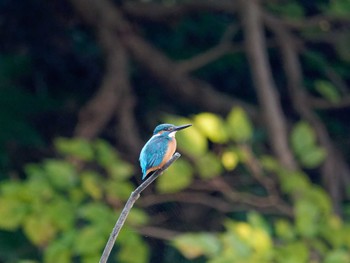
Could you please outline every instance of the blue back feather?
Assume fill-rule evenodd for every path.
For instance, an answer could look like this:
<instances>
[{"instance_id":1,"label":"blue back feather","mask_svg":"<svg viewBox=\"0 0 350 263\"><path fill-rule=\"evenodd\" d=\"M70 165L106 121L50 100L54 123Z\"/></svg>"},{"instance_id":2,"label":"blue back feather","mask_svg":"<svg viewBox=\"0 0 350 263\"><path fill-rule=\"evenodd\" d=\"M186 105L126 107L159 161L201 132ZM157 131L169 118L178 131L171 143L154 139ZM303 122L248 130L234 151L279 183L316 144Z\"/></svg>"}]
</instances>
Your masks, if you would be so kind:
<instances>
[{"instance_id":1,"label":"blue back feather","mask_svg":"<svg viewBox=\"0 0 350 263\"><path fill-rule=\"evenodd\" d=\"M146 173L149 168L154 167L160 165L163 160L163 158L166 153L168 145L170 138L168 137L168 133L167 133L156 136L153 136L145 145L142 149L141 151L139 160L143 175L142 178L143 179L145 178L147 174Z\"/></svg>"}]
</instances>

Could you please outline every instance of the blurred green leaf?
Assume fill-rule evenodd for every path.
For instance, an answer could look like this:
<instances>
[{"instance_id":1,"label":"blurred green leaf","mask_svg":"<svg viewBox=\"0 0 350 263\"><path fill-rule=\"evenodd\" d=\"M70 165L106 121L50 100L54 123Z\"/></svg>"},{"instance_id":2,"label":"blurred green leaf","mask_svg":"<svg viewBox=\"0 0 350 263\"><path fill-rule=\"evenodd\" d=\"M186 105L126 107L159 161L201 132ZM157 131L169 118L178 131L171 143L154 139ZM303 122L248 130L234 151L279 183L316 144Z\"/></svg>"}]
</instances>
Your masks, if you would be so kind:
<instances>
[{"instance_id":1,"label":"blurred green leaf","mask_svg":"<svg viewBox=\"0 0 350 263\"><path fill-rule=\"evenodd\" d=\"M156 189L161 193L174 193L180 191L184 189L191 184L193 175L192 167L187 161L183 159L179 159L168 168L166 172L157 178L156 183Z\"/></svg>"},{"instance_id":2,"label":"blurred green leaf","mask_svg":"<svg viewBox=\"0 0 350 263\"><path fill-rule=\"evenodd\" d=\"M269 171L278 172L281 168L281 166L277 160L271 156L267 155L263 155L260 159L260 161L262 165L265 169Z\"/></svg>"},{"instance_id":3,"label":"blurred green leaf","mask_svg":"<svg viewBox=\"0 0 350 263\"><path fill-rule=\"evenodd\" d=\"M350 261L350 256L348 252L343 249L338 249L333 251L332 251L329 253L327 255L324 261L324 263L349 263Z\"/></svg>"},{"instance_id":4,"label":"blurred green leaf","mask_svg":"<svg viewBox=\"0 0 350 263\"><path fill-rule=\"evenodd\" d=\"M214 234L206 233L188 233L177 236L173 239L172 243L185 257L189 259L193 259L203 255L212 256L218 253L220 249L220 244L218 238Z\"/></svg>"},{"instance_id":5,"label":"blurred green leaf","mask_svg":"<svg viewBox=\"0 0 350 263\"><path fill-rule=\"evenodd\" d=\"M221 117L212 113L199 113L201 114L197 114L194 118L195 125L198 129L201 132L213 142L218 143L223 143L227 142L227 134L225 128L224 122Z\"/></svg>"},{"instance_id":6,"label":"blurred green leaf","mask_svg":"<svg viewBox=\"0 0 350 263\"><path fill-rule=\"evenodd\" d=\"M32 243L38 246L43 246L53 240L55 237L58 229L57 229L52 221L47 215L43 214L31 214L33 215L26 216L24 220L23 229L26 235Z\"/></svg>"},{"instance_id":7,"label":"blurred green leaf","mask_svg":"<svg viewBox=\"0 0 350 263\"><path fill-rule=\"evenodd\" d=\"M72 262L72 247L76 233L75 231L70 231L68 232L64 232L61 237L56 239L51 243L47 247L44 252L44 262L47 263L52 263L57 262L64 263L68 263Z\"/></svg>"},{"instance_id":8,"label":"blurred green leaf","mask_svg":"<svg viewBox=\"0 0 350 263\"><path fill-rule=\"evenodd\" d=\"M251 139L252 137L253 131L253 127L250 120L245 112L242 108L237 107L232 109L227 118L229 133L229 134L234 141L239 142L245 142Z\"/></svg>"},{"instance_id":9,"label":"blurred green leaf","mask_svg":"<svg viewBox=\"0 0 350 263\"><path fill-rule=\"evenodd\" d=\"M336 103L340 101L340 95L338 91L334 85L331 82L322 80L318 80L316 81L315 82L315 87L316 89L324 98L333 103Z\"/></svg>"},{"instance_id":10,"label":"blurred green leaf","mask_svg":"<svg viewBox=\"0 0 350 263\"><path fill-rule=\"evenodd\" d=\"M60 230L67 231L73 227L74 227L74 222L76 215L73 211L75 211L76 207L70 202L63 198L56 198L56 200L55 200L45 207L45 209L41 212L45 213L50 220L54 225L56 227Z\"/></svg>"},{"instance_id":11,"label":"blurred green leaf","mask_svg":"<svg viewBox=\"0 0 350 263\"><path fill-rule=\"evenodd\" d=\"M314 146L316 142L316 136L313 130L309 124L303 121L299 121L294 127L291 134L291 141L293 149L296 153L298 155L302 155L303 151L306 149Z\"/></svg>"},{"instance_id":12,"label":"blurred green leaf","mask_svg":"<svg viewBox=\"0 0 350 263\"><path fill-rule=\"evenodd\" d=\"M277 247L276 252L276 258L278 263L309 263L309 254L307 246L302 242L301 241L299 242L289 243L280 247Z\"/></svg>"},{"instance_id":13,"label":"blurred green leaf","mask_svg":"<svg viewBox=\"0 0 350 263\"><path fill-rule=\"evenodd\" d=\"M138 226L146 225L149 221L149 217L146 212L145 212L142 210L137 208L133 208L130 212L127 219L127 222L129 225Z\"/></svg>"},{"instance_id":14,"label":"blurred green leaf","mask_svg":"<svg viewBox=\"0 0 350 263\"><path fill-rule=\"evenodd\" d=\"M248 222L252 227L261 229L269 233L270 233L270 228L268 223L264 218L263 216L262 216L258 213L254 211L252 211L248 213Z\"/></svg>"},{"instance_id":15,"label":"blurred green leaf","mask_svg":"<svg viewBox=\"0 0 350 263\"><path fill-rule=\"evenodd\" d=\"M89 161L93 159L94 155L93 149L90 142L88 140L81 138L57 138L54 143L57 150L61 153L67 155L69 155L80 158L82 160L84 160Z\"/></svg>"},{"instance_id":16,"label":"blurred green leaf","mask_svg":"<svg viewBox=\"0 0 350 263\"><path fill-rule=\"evenodd\" d=\"M87 220L98 225L107 225L111 224L112 225L115 220L116 216L116 213L109 207L106 204L98 202L92 202L94 203L89 203L84 205L79 208L78 213L79 217L83 219Z\"/></svg>"},{"instance_id":17,"label":"blurred green leaf","mask_svg":"<svg viewBox=\"0 0 350 263\"><path fill-rule=\"evenodd\" d=\"M295 205L296 227L300 235L311 238L315 236L318 232L320 227L319 223L319 219L320 213L319 208L313 203L308 200L302 199L301 199L297 201Z\"/></svg>"},{"instance_id":18,"label":"blurred green leaf","mask_svg":"<svg viewBox=\"0 0 350 263\"><path fill-rule=\"evenodd\" d=\"M46 160L44 163L44 169L46 173L52 184L56 187L60 189L66 189L72 187L76 184L78 180L76 172L73 166L73 165L68 162L60 160L56 160L52 159L50 160Z\"/></svg>"},{"instance_id":19,"label":"blurred green leaf","mask_svg":"<svg viewBox=\"0 0 350 263\"><path fill-rule=\"evenodd\" d=\"M85 171L80 175L82 184L82 189L90 196L94 199L98 200L101 199L103 194L102 183L100 179L98 174L92 171Z\"/></svg>"},{"instance_id":20,"label":"blurred green leaf","mask_svg":"<svg viewBox=\"0 0 350 263\"><path fill-rule=\"evenodd\" d=\"M181 132L177 132L176 136L178 144L178 148L190 155L195 156L200 156L206 152L208 147L208 143L207 140L197 127L193 126ZM183 120L182 119L175 121L176 125L180 125L184 124L191 123L189 120L185 119Z\"/></svg>"},{"instance_id":21,"label":"blurred green leaf","mask_svg":"<svg viewBox=\"0 0 350 263\"><path fill-rule=\"evenodd\" d=\"M107 195L110 198L114 198L118 200L126 201L130 196L131 193L135 188L130 182L126 181L108 181L106 182L105 183L105 187Z\"/></svg>"},{"instance_id":22,"label":"blurred green leaf","mask_svg":"<svg viewBox=\"0 0 350 263\"><path fill-rule=\"evenodd\" d=\"M299 122L294 128L291 135L291 140L293 149L295 152L302 165L307 168L314 168L320 165L324 160L326 156L326 151L322 148L316 145L316 136L313 130L309 124L305 122Z\"/></svg>"},{"instance_id":23,"label":"blurred green leaf","mask_svg":"<svg viewBox=\"0 0 350 263\"><path fill-rule=\"evenodd\" d=\"M80 262L85 263L94 263L99 262L100 258L100 254L96 252L92 254L85 255L81 257L82 261Z\"/></svg>"},{"instance_id":24,"label":"blurred green leaf","mask_svg":"<svg viewBox=\"0 0 350 263\"><path fill-rule=\"evenodd\" d=\"M304 17L304 12L303 5L297 2L292 0L293 1L283 2L284 3L278 2L268 2L267 4L269 9L270 9L274 12L280 16L286 17L289 19L293 20L297 20Z\"/></svg>"},{"instance_id":25,"label":"blurred green leaf","mask_svg":"<svg viewBox=\"0 0 350 263\"><path fill-rule=\"evenodd\" d=\"M329 5L325 8L325 11L329 14L333 16L340 17L349 17L350 13L350 1L348 0L331 0L333 1L329 1Z\"/></svg>"},{"instance_id":26,"label":"blurred green leaf","mask_svg":"<svg viewBox=\"0 0 350 263\"><path fill-rule=\"evenodd\" d=\"M347 33L342 33L344 34L340 34L339 37L335 38L335 48L338 54L342 61L349 63L350 61L350 52L348 46L348 44L350 40L350 35ZM348 10L346 11L348 16L350 15L350 11ZM349 2L350 2L349 0L345 0Z\"/></svg>"},{"instance_id":27,"label":"blurred green leaf","mask_svg":"<svg viewBox=\"0 0 350 263\"><path fill-rule=\"evenodd\" d=\"M305 149L305 150L300 156L300 160L304 167L309 168L314 168L319 166L325 159L327 153L326 152L323 148L314 146L316 147L314 147Z\"/></svg>"},{"instance_id":28,"label":"blurred green leaf","mask_svg":"<svg viewBox=\"0 0 350 263\"><path fill-rule=\"evenodd\" d=\"M301 191L307 191L310 187L310 182L306 175L304 173L296 171L296 172L289 171L285 170L281 171L280 171L278 175L279 175L283 192L291 194L295 193L296 194L297 194Z\"/></svg>"},{"instance_id":29,"label":"blurred green leaf","mask_svg":"<svg viewBox=\"0 0 350 263\"><path fill-rule=\"evenodd\" d=\"M26 205L18 200L15 199L10 197L1 197L0 195L0 227L1 229L10 230L14 230L18 228L23 221L28 211L28 209Z\"/></svg>"},{"instance_id":30,"label":"blurred green leaf","mask_svg":"<svg viewBox=\"0 0 350 263\"><path fill-rule=\"evenodd\" d=\"M235 169L239 162L239 158L235 151L224 151L221 157L221 161L226 170L230 171Z\"/></svg>"},{"instance_id":31,"label":"blurred green leaf","mask_svg":"<svg viewBox=\"0 0 350 263\"><path fill-rule=\"evenodd\" d=\"M120 249L116 256L117 262L130 263L145 263L149 262L149 258L150 254L148 246L136 232L125 226L120 233L120 239L116 241L120 248Z\"/></svg>"},{"instance_id":32,"label":"blurred green leaf","mask_svg":"<svg viewBox=\"0 0 350 263\"><path fill-rule=\"evenodd\" d=\"M74 241L73 248L74 253L76 253L80 255L93 255L98 251L102 251L103 248L106 242L105 237L105 235L101 234L101 232L99 228L94 225L90 225L85 227L78 231Z\"/></svg>"},{"instance_id":33,"label":"blurred green leaf","mask_svg":"<svg viewBox=\"0 0 350 263\"><path fill-rule=\"evenodd\" d=\"M209 152L204 155L198 158L196 165L198 171L201 178L205 179L209 179L220 175L223 169L219 158L214 154L210 152Z\"/></svg>"},{"instance_id":34,"label":"blurred green leaf","mask_svg":"<svg viewBox=\"0 0 350 263\"><path fill-rule=\"evenodd\" d=\"M277 237L278 237L283 240L290 241L294 240L296 235L294 228L289 221L288 221L284 219L280 219L275 222L275 226Z\"/></svg>"},{"instance_id":35,"label":"blurred green leaf","mask_svg":"<svg viewBox=\"0 0 350 263\"><path fill-rule=\"evenodd\" d=\"M129 178L133 175L134 171L134 170L133 166L127 163L120 160L117 161L109 164L107 168L106 167L109 176L110 176L114 179L121 181L123 181Z\"/></svg>"},{"instance_id":36,"label":"blurred green leaf","mask_svg":"<svg viewBox=\"0 0 350 263\"><path fill-rule=\"evenodd\" d=\"M94 146L96 153L96 161L103 167L107 168L114 163L116 163L118 159L116 151L113 149L111 145L110 145L106 142L102 140L97 140L94 142Z\"/></svg>"}]
</instances>

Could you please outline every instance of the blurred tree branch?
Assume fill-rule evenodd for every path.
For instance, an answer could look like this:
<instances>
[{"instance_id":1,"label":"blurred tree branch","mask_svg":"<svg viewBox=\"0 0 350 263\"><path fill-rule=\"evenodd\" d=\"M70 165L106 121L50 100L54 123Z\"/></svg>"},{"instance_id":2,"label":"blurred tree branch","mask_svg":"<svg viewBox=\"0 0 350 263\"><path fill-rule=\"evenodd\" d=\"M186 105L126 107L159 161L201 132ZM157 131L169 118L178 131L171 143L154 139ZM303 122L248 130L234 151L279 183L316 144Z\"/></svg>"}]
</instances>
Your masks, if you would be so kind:
<instances>
[{"instance_id":1,"label":"blurred tree branch","mask_svg":"<svg viewBox=\"0 0 350 263\"><path fill-rule=\"evenodd\" d=\"M206 110L222 113L228 113L233 106L240 106L246 109L252 116L256 116L256 112L253 106L246 103L228 96L215 90L210 84L195 78L191 77L178 69L177 64L172 61L159 51L153 47L133 31L132 27L122 14L118 7L105 0L98 1L94 0L85 1L77 0L71 0L86 20L96 26L103 22L104 26L109 29L110 34L118 34L124 46L130 53L133 58L156 78L169 94L176 97L179 101L183 101L189 103Z\"/></svg>"},{"instance_id":2,"label":"blurred tree branch","mask_svg":"<svg viewBox=\"0 0 350 263\"><path fill-rule=\"evenodd\" d=\"M126 1L122 7L126 14L133 17L136 17L154 21L170 22L174 19L181 17L190 13L197 13L202 11L219 12L223 12L236 13L236 4L229 0L192 0L178 3L164 5L153 2L144 3L142 2L136 2Z\"/></svg>"},{"instance_id":3,"label":"blurred tree branch","mask_svg":"<svg viewBox=\"0 0 350 263\"><path fill-rule=\"evenodd\" d=\"M241 8L241 14L243 27L246 43L247 52L252 72L254 85L260 102L270 142L273 150L278 158L284 166L292 170L297 168L293 155L288 145L288 135L285 120L276 87L272 77L272 72L269 64L262 20L262 15L259 7L256 1L252 0L240 0Z\"/></svg>"},{"instance_id":4,"label":"blurred tree branch","mask_svg":"<svg viewBox=\"0 0 350 263\"><path fill-rule=\"evenodd\" d=\"M265 14L264 19L268 26L277 35L280 46L282 57L282 61L288 83L288 87L293 105L295 110L300 114L302 118L306 119L314 128L322 146L326 148L328 154L327 155L326 160L322 167L322 171L324 184L330 193L332 198L335 211L340 214L341 210L340 203L342 199L342 194L339 190L349 183L350 170L341 153L337 150L332 141L324 124L317 115L313 111L309 102L308 96L302 83L302 72L298 57L299 57L297 46L298 40L294 38L284 26L277 20L272 17Z\"/></svg>"}]
</instances>

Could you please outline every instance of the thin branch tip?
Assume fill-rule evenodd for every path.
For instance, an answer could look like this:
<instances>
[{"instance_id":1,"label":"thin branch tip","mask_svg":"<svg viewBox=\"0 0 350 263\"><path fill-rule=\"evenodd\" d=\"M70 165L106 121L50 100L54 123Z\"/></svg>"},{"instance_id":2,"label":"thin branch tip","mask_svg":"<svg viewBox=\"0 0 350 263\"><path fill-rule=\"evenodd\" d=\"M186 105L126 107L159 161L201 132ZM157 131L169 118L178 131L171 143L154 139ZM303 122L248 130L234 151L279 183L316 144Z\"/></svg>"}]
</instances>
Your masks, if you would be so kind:
<instances>
[{"instance_id":1,"label":"thin branch tip","mask_svg":"<svg viewBox=\"0 0 350 263\"><path fill-rule=\"evenodd\" d=\"M140 196L141 192L145 189L158 177L178 159L182 155L176 151L171 158L161 169L157 170L132 192L123 209L112 231L101 256L99 263L106 263L109 257L111 251L114 245L118 235L131 209Z\"/></svg>"}]
</instances>

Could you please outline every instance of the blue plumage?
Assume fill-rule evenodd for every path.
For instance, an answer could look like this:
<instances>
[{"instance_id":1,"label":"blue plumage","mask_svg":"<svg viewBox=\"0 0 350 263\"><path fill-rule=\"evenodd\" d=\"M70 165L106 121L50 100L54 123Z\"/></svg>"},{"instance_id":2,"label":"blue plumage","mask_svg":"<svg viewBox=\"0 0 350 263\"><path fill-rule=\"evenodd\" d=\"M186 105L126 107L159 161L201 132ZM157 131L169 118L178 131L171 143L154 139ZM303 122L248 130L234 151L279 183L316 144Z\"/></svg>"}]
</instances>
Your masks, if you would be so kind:
<instances>
[{"instance_id":1,"label":"blue plumage","mask_svg":"<svg viewBox=\"0 0 350 263\"><path fill-rule=\"evenodd\" d=\"M140 155L139 160L143 175L142 178L143 179L151 172L161 168L171 157L176 150L176 146L175 133L180 130L188 127L192 125L175 126L171 124L161 124L156 127L153 133L153 135L148 141L142 149Z\"/></svg>"},{"instance_id":2,"label":"blue plumage","mask_svg":"<svg viewBox=\"0 0 350 263\"><path fill-rule=\"evenodd\" d=\"M168 136L163 136L159 135L161 136L156 136L151 138L145 145L142 150L140 156L140 162L142 170L143 175L142 179L143 179L147 176L146 171L152 167L159 166L163 160L163 158L166 153L169 141Z\"/></svg>"}]
</instances>

